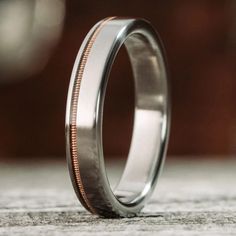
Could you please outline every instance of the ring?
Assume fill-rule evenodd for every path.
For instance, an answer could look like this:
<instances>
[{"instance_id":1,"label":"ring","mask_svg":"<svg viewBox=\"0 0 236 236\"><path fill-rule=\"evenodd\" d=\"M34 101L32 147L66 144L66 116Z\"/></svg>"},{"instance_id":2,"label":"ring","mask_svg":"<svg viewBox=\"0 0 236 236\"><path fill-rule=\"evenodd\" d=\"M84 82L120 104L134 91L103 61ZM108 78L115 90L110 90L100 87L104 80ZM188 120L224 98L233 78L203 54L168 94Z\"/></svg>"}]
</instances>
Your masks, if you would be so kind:
<instances>
[{"instance_id":1,"label":"ring","mask_svg":"<svg viewBox=\"0 0 236 236\"><path fill-rule=\"evenodd\" d=\"M141 210L153 191L165 159L169 133L170 115L170 108L169 89L165 59L163 55L163 48L159 37L149 22L143 19L110 17L97 23L88 33L80 48L73 69L68 92L66 116L66 151L70 174L74 189L82 205L90 212L105 217L129 217L137 215ZM126 47L131 63L135 84L135 103L133 133L128 158L120 181L115 190L111 188L106 172L104 160L102 140L102 125L103 109L107 83L112 65L119 50L122 45Z\"/></svg>"}]
</instances>

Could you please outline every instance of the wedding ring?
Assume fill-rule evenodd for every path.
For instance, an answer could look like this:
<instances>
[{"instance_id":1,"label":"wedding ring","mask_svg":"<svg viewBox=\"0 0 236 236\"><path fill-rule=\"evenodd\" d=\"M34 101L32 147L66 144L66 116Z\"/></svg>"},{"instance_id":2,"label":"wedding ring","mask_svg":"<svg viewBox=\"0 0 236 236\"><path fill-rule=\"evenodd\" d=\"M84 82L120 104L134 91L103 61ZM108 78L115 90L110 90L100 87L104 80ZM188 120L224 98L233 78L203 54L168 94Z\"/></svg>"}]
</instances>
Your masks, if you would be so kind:
<instances>
[{"instance_id":1,"label":"wedding ring","mask_svg":"<svg viewBox=\"0 0 236 236\"><path fill-rule=\"evenodd\" d=\"M149 22L142 19L111 17L99 22L90 30L82 44L77 56L72 73L68 93L66 117L66 134L67 156L71 179L76 193L82 205L90 212L105 217L129 217L137 215L144 206L153 191L165 159L169 131L170 117L170 104L166 64L163 54L163 47L159 37ZM115 189L111 188L107 175L104 160L102 138L102 125L103 109L107 83L112 65L119 50L122 45L126 47L131 63L135 84L135 103L133 133L127 162L121 178Z\"/></svg>"}]
</instances>

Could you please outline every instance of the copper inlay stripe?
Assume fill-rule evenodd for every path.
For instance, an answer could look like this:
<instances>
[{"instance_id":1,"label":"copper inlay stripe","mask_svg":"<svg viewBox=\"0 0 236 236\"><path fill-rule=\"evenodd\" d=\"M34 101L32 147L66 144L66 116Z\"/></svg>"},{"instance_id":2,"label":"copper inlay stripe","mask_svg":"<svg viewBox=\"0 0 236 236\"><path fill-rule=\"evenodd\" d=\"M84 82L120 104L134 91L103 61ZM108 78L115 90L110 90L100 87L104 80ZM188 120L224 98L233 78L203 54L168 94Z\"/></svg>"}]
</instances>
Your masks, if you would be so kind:
<instances>
[{"instance_id":1,"label":"copper inlay stripe","mask_svg":"<svg viewBox=\"0 0 236 236\"><path fill-rule=\"evenodd\" d=\"M104 25L109 21L115 18L116 17L110 17L101 22L92 34L82 54L80 62L78 68L72 96L72 103L71 108L72 110L71 115L70 136L71 152L71 156L74 174L76 183L79 189L79 191L84 202L87 206L88 208L91 212L96 214L96 211L92 206L89 201L85 192L81 177L80 171L79 158L78 152L77 147L78 149L77 130L76 122L77 118L77 109L79 94L80 87L86 63L87 63L88 57L92 47L95 41L97 36L101 30Z\"/></svg>"}]
</instances>

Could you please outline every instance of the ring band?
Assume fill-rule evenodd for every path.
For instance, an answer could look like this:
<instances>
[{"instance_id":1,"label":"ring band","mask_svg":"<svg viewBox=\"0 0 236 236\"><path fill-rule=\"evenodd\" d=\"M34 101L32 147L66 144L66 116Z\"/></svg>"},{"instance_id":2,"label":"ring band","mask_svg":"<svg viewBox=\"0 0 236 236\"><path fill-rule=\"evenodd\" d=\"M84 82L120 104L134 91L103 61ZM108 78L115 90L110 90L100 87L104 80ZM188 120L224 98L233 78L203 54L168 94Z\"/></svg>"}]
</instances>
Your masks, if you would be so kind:
<instances>
[{"instance_id":1,"label":"ring band","mask_svg":"<svg viewBox=\"0 0 236 236\"><path fill-rule=\"evenodd\" d=\"M67 157L72 183L78 197L83 206L92 213L106 217L131 217L140 212L153 190L165 158L168 139L170 119L170 106L166 65L163 55L163 49L160 39L150 23L142 19L111 17L98 22L87 35L78 53L72 72L67 101L66 122L66 135ZM122 44L126 47L131 63L135 84L135 107L133 131L131 144L126 165L120 181L115 190L111 189L105 168L102 141L102 121L104 100L110 71L115 58Z\"/></svg>"}]
</instances>

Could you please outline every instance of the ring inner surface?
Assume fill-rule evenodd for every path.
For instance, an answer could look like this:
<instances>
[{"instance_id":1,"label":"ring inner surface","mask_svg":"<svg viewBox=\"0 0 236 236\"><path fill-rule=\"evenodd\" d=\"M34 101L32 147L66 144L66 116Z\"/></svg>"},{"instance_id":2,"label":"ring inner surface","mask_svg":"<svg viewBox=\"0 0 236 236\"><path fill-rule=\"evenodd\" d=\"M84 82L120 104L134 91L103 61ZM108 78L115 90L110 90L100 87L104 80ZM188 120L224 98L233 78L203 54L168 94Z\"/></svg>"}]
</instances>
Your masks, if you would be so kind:
<instances>
[{"instance_id":1,"label":"ring inner surface","mask_svg":"<svg viewBox=\"0 0 236 236\"><path fill-rule=\"evenodd\" d=\"M163 124L165 123L166 95L165 78L162 78L163 72L162 64L157 46L150 36L144 34L136 33L131 35L126 39L125 44L131 63L135 82L135 107L133 131L131 144L125 168L120 180L114 190L114 193L118 200L124 204L134 204L141 200L149 191L153 183L153 180L157 170L158 161L162 140L163 139L162 134Z\"/></svg>"}]
</instances>

